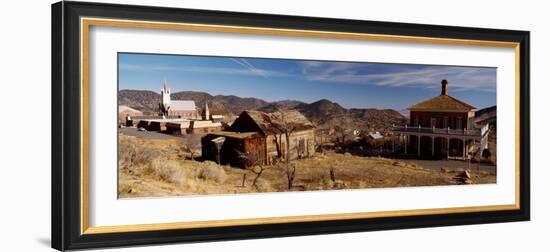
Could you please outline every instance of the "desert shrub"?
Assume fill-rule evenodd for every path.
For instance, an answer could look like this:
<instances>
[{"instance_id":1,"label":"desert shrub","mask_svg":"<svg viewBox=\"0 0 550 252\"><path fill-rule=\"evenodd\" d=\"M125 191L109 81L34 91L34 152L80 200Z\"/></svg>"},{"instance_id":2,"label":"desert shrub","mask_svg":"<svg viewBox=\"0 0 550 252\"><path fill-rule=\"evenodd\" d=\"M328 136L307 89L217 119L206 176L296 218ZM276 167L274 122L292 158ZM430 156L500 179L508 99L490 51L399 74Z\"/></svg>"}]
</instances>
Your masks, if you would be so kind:
<instances>
[{"instance_id":1,"label":"desert shrub","mask_svg":"<svg viewBox=\"0 0 550 252\"><path fill-rule=\"evenodd\" d=\"M196 172L191 169L186 169L180 166L179 162L172 160L168 160L156 159L152 161L150 167L151 171L160 176L160 178L166 181L174 183L181 185L192 183L192 181L196 176Z\"/></svg>"},{"instance_id":2,"label":"desert shrub","mask_svg":"<svg viewBox=\"0 0 550 252\"><path fill-rule=\"evenodd\" d=\"M173 160L154 159L148 167L148 172L158 175L162 180L184 186L190 188L198 187L198 184L203 183L199 180L208 181L212 181L217 183L221 183L225 181L227 177L227 175L224 169L213 162L207 161L201 164L194 162L192 163Z\"/></svg>"},{"instance_id":3,"label":"desert shrub","mask_svg":"<svg viewBox=\"0 0 550 252\"><path fill-rule=\"evenodd\" d=\"M329 173L327 170L326 174L323 172L321 172L311 171L306 173L308 174L301 179L310 183L314 183L321 184L323 180L324 180L329 177Z\"/></svg>"},{"instance_id":4,"label":"desert shrub","mask_svg":"<svg viewBox=\"0 0 550 252\"><path fill-rule=\"evenodd\" d=\"M324 178L320 180L319 183L323 188L332 188L334 186L334 182L329 178Z\"/></svg>"},{"instance_id":5,"label":"desert shrub","mask_svg":"<svg viewBox=\"0 0 550 252\"><path fill-rule=\"evenodd\" d=\"M259 179L256 184L255 189L256 187L256 191L261 192L269 192L274 191L274 189L270 182L266 180L260 179Z\"/></svg>"},{"instance_id":6,"label":"desert shrub","mask_svg":"<svg viewBox=\"0 0 550 252\"><path fill-rule=\"evenodd\" d=\"M357 183L357 187L360 188L368 188L369 186L368 182L366 181L360 181Z\"/></svg>"},{"instance_id":7,"label":"desert shrub","mask_svg":"<svg viewBox=\"0 0 550 252\"><path fill-rule=\"evenodd\" d=\"M134 138L120 135L119 140L119 144L118 148L119 154L119 165L120 169L126 169L132 172L139 173L151 163L155 158L159 156L159 150L153 148L146 145L139 144L138 140Z\"/></svg>"},{"instance_id":8,"label":"desert shrub","mask_svg":"<svg viewBox=\"0 0 550 252\"><path fill-rule=\"evenodd\" d=\"M227 175L224 169L215 163L213 162L207 161L203 163L205 165L199 170L198 177L199 178L205 180L213 181L219 183L221 183L225 181L227 177Z\"/></svg>"}]
</instances>

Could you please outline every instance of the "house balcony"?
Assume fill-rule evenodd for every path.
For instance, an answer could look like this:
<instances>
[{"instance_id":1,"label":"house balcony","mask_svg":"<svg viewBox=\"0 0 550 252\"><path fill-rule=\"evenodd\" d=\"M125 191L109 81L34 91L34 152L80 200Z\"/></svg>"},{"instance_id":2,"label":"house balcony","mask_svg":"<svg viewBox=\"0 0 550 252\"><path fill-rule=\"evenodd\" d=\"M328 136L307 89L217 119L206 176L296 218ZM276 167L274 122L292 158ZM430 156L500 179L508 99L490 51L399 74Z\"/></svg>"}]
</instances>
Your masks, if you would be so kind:
<instances>
[{"instance_id":1,"label":"house balcony","mask_svg":"<svg viewBox=\"0 0 550 252\"><path fill-rule=\"evenodd\" d=\"M488 124L478 129L457 129L428 127L411 127L407 126L401 127L393 127L392 130L394 137L392 137L392 151L396 151L395 144L403 146L404 152L405 155L425 156L443 156L449 159L458 159L465 160L469 158L471 153L477 153L481 156L481 150L488 148L488 140L489 126Z\"/></svg>"},{"instance_id":2,"label":"house balcony","mask_svg":"<svg viewBox=\"0 0 550 252\"><path fill-rule=\"evenodd\" d=\"M454 129L446 128L426 127L422 127L396 126L392 127L392 132L397 135L397 134L427 136L441 137L458 138L463 138L476 139L483 138L489 131L489 126L488 124L478 129Z\"/></svg>"}]
</instances>

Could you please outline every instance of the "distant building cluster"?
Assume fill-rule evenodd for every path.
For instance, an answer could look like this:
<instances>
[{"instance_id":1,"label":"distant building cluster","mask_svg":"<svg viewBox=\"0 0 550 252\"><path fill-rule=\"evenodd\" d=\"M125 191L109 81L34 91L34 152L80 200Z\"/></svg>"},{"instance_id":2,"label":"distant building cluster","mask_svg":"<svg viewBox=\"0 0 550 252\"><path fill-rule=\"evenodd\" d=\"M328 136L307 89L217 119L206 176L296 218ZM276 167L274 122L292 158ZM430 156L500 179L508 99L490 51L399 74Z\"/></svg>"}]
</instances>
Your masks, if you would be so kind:
<instances>
[{"instance_id":1,"label":"distant building cluster","mask_svg":"<svg viewBox=\"0 0 550 252\"><path fill-rule=\"evenodd\" d=\"M223 110L217 109L212 114L206 101L205 106L201 114L193 100L171 100L171 92L166 80L161 90L161 95L159 105L159 115L147 116L137 110L123 105L119 106L119 118L124 118L124 125L128 127L133 127L142 128L149 131L155 131L180 135L189 134L206 133L214 131L218 131L222 129L222 121L224 117Z\"/></svg>"},{"instance_id":2,"label":"distant building cluster","mask_svg":"<svg viewBox=\"0 0 550 252\"><path fill-rule=\"evenodd\" d=\"M196 134L205 134L201 141L203 159L216 161L218 163L244 168L257 165L268 165L280 160L287 159L291 160L313 156L315 152L315 127L306 117L296 110L282 110L271 113L249 110L243 111L233 123L223 128L222 123L224 116L223 110L217 109L211 110L206 102L200 114L193 100L172 100L169 85L165 82L161 90L158 115L147 116L139 111L127 106L119 106L119 117L125 118L125 126L130 127L142 128L148 131L156 131L175 135Z\"/></svg>"}]
</instances>

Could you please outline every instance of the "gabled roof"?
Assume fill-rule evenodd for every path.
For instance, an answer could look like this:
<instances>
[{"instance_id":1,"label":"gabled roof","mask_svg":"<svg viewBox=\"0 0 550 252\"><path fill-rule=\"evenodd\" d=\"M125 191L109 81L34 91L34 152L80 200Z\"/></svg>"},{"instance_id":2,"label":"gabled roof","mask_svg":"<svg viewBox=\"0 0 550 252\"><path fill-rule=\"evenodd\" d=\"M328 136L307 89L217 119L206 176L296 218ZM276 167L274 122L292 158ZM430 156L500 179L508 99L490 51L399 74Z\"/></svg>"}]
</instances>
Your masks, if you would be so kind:
<instances>
[{"instance_id":1,"label":"gabled roof","mask_svg":"<svg viewBox=\"0 0 550 252\"><path fill-rule=\"evenodd\" d=\"M451 96L447 95L441 95L428 99L413 105L408 108L409 110L428 111L450 111L467 112L476 109L476 108Z\"/></svg>"},{"instance_id":2,"label":"gabled roof","mask_svg":"<svg viewBox=\"0 0 550 252\"><path fill-rule=\"evenodd\" d=\"M181 110L187 111L192 110L196 110L195 102L191 100L172 100L170 103L170 110L175 111L183 111Z\"/></svg>"},{"instance_id":3,"label":"gabled roof","mask_svg":"<svg viewBox=\"0 0 550 252\"><path fill-rule=\"evenodd\" d=\"M314 129L314 125L306 118L301 113L296 110L286 110L282 112L265 113L260 111L252 110L247 110L242 112L240 116L248 115L265 135L278 134L284 133L285 128L294 131L298 131L310 129Z\"/></svg>"},{"instance_id":4,"label":"gabled roof","mask_svg":"<svg viewBox=\"0 0 550 252\"><path fill-rule=\"evenodd\" d=\"M224 131L215 131L217 132L212 132L208 134L213 135L220 137L225 137L241 139L249 138L250 137L255 136L260 133L258 132L242 132ZM213 141L214 139L210 140Z\"/></svg>"}]
</instances>

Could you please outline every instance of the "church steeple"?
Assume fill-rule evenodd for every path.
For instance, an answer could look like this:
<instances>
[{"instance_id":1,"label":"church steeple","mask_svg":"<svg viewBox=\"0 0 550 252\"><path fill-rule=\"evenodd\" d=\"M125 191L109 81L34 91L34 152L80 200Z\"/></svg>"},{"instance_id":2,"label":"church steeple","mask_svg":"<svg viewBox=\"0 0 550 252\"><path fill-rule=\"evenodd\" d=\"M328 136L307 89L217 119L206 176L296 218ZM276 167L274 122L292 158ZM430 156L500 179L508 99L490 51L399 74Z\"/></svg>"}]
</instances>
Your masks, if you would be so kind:
<instances>
[{"instance_id":1,"label":"church steeple","mask_svg":"<svg viewBox=\"0 0 550 252\"><path fill-rule=\"evenodd\" d=\"M210 118L210 114L208 104L208 102L205 102L205 106L203 114L203 120L209 120Z\"/></svg>"},{"instance_id":2,"label":"church steeple","mask_svg":"<svg viewBox=\"0 0 550 252\"><path fill-rule=\"evenodd\" d=\"M170 90L166 79L164 79L163 89L162 87L161 91L162 93L166 93L169 94L170 92Z\"/></svg>"},{"instance_id":3,"label":"church steeple","mask_svg":"<svg viewBox=\"0 0 550 252\"><path fill-rule=\"evenodd\" d=\"M168 112L170 108L171 99L170 96L170 89L166 80L165 78L164 82L163 87L161 90L161 103L159 104L161 112L164 115L168 115Z\"/></svg>"}]
</instances>

